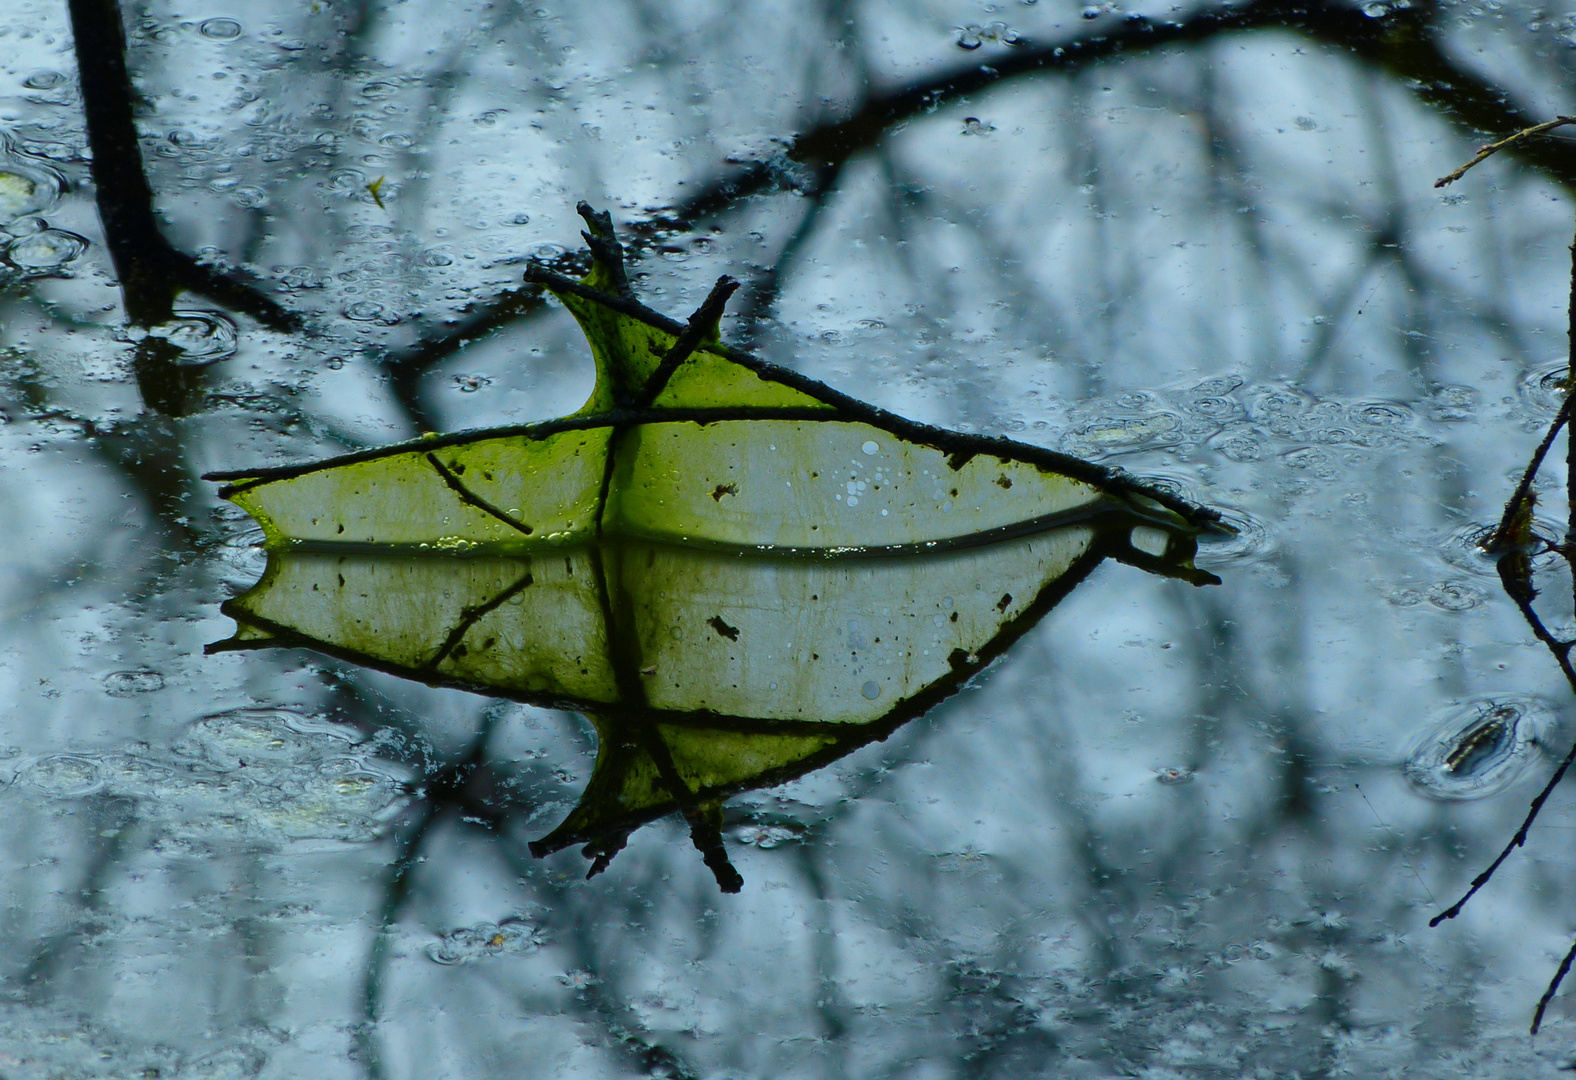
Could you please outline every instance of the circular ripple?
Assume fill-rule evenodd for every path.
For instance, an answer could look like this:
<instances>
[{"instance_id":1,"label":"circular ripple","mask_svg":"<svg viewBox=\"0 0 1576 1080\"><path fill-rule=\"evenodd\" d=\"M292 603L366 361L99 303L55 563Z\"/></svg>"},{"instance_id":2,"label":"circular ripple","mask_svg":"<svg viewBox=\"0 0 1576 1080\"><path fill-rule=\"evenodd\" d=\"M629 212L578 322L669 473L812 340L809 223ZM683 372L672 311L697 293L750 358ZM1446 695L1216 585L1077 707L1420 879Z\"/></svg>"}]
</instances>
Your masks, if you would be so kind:
<instances>
[{"instance_id":1,"label":"circular ripple","mask_svg":"<svg viewBox=\"0 0 1576 1080\"><path fill-rule=\"evenodd\" d=\"M1478 575L1498 577L1497 556L1485 551L1483 545L1487 543L1498 527L1497 522L1492 524L1475 523L1463 526L1448 534L1442 546L1442 553L1446 561L1459 568ZM1556 525L1544 519L1535 519L1531 532L1544 548L1550 548L1559 541L1560 531ZM1558 557L1550 550L1542 550L1533 556L1533 570L1543 569Z\"/></svg>"},{"instance_id":2,"label":"circular ripple","mask_svg":"<svg viewBox=\"0 0 1576 1080\"><path fill-rule=\"evenodd\" d=\"M199 367L215 363L233 356L237 349L238 333L236 324L228 317L218 312L201 310L179 310L174 312L174 318L156 331L184 354L177 362L184 366Z\"/></svg>"},{"instance_id":3,"label":"circular ripple","mask_svg":"<svg viewBox=\"0 0 1576 1080\"><path fill-rule=\"evenodd\" d=\"M462 964L502 955L519 955L535 951L542 944L538 930L522 920L509 919L496 924L486 923L450 931L428 947L428 956L433 962L444 965Z\"/></svg>"},{"instance_id":4,"label":"circular ripple","mask_svg":"<svg viewBox=\"0 0 1576 1080\"><path fill-rule=\"evenodd\" d=\"M1222 508L1220 514L1222 523L1235 530L1234 534L1207 533L1200 536L1197 563L1206 566L1217 566L1257 562L1272 556L1276 545L1267 526L1256 517L1238 509Z\"/></svg>"},{"instance_id":5,"label":"circular ripple","mask_svg":"<svg viewBox=\"0 0 1576 1080\"><path fill-rule=\"evenodd\" d=\"M1523 377L1518 387L1518 391L1523 400L1543 411L1556 412L1564 401L1567 391L1566 382L1568 363L1564 358L1533 370Z\"/></svg>"},{"instance_id":6,"label":"circular ripple","mask_svg":"<svg viewBox=\"0 0 1576 1080\"><path fill-rule=\"evenodd\" d=\"M1477 700L1450 708L1432 718L1410 750L1400 769L1415 788L1432 798L1447 800L1483 798L1508 788L1543 756L1557 725L1553 710L1542 700L1529 697L1506 697Z\"/></svg>"}]
</instances>

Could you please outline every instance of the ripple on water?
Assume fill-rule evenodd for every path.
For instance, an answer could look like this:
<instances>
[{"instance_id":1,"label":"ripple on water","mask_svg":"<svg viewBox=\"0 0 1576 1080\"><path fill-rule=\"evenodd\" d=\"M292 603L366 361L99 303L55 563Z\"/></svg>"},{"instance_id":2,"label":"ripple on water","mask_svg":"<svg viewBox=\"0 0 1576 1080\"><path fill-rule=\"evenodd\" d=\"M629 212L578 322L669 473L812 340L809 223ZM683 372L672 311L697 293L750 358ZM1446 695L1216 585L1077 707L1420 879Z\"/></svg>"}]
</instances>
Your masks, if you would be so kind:
<instances>
[{"instance_id":1,"label":"ripple on water","mask_svg":"<svg viewBox=\"0 0 1576 1080\"><path fill-rule=\"evenodd\" d=\"M1518 387L1518 392L1524 401L1542 411L1553 413L1558 411L1567 393L1566 380L1569 364L1564 358L1534 369L1522 378Z\"/></svg>"},{"instance_id":2,"label":"ripple on water","mask_svg":"<svg viewBox=\"0 0 1576 1080\"><path fill-rule=\"evenodd\" d=\"M1460 800L1487 797L1508 788L1544 756L1557 725L1553 709L1540 699L1529 697L1503 697L1480 699L1450 708L1432 717L1412 747L1401 767L1404 776L1422 793L1440 800Z\"/></svg>"},{"instance_id":3,"label":"ripple on water","mask_svg":"<svg viewBox=\"0 0 1576 1080\"><path fill-rule=\"evenodd\" d=\"M213 364L233 356L237 349L238 331L235 322L222 313L204 310L177 310L170 321L152 331L180 350L182 355L177 362L182 366L199 367Z\"/></svg>"},{"instance_id":4,"label":"ripple on water","mask_svg":"<svg viewBox=\"0 0 1576 1080\"><path fill-rule=\"evenodd\" d=\"M1497 564L1499 556L1487 552L1484 547L1499 526L1495 524L1473 523L1460 527L1447 535L1442 545L1442 554L1447 562L1468 572L1498 578ZM1550 549L1559 541L1560 529L1547 519L1535 519L1531 531L1542 549L1533 554L1533 569L1542 569L1557 557Z\"/></svg>"},{"instance_id":5,"label":"ripple on water","mask_svg":"<svg viewBox=\"0 0 1576 1080\"><path fill-rule=\"evenodd\" d=\"M1223 524L1235 530L1233 534L1206 533L1200 536L1197 561L1202 566L1217 567L1229 564L1244 564L1262 561L1274 554L1276 546L1268 527L1257 517L1241 510L1227 507L1220 509L1220 517Z\"/></svg>"}]
</instances>

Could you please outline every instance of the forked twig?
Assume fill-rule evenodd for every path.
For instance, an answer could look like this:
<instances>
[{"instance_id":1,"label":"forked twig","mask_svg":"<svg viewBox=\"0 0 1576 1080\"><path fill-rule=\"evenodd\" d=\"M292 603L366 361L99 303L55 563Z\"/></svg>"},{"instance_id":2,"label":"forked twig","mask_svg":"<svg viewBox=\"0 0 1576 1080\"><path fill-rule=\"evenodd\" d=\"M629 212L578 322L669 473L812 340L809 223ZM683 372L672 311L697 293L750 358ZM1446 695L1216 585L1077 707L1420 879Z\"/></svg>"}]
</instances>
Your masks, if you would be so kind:
<instances>
[{"instance_id":1,"label":"forked twig","mask_svg":"<svg viewBox=\"0 0 1576 1080\"><path fill-rule=\"evenodd\" d=\"M1561 115L1550 121L1524 128L1501 140L1482 146L1472 159L1455 170L1434 182L1435 189L1445 187L1459 179L1469 170L1497 152L1525 138L1545 134L1560 127L1576 123L1576 117Z\"/></svg>"}]
</instances>

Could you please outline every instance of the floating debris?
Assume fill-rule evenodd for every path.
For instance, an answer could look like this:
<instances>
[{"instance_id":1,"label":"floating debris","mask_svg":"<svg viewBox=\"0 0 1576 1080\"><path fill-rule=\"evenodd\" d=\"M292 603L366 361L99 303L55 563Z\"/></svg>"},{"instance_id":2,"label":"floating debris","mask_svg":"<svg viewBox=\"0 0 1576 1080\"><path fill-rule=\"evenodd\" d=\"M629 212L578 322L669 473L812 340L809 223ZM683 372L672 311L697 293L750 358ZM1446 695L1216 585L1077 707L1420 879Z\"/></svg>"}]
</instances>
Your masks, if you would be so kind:
<instances>
[{"instance_id":1,"label":"floating debris","mask_svg":"<svg viewBox=\"0 0 1576 1080\"><path fill-rule=\"evenodd\" d=\"M475 926L454 930L443 935L427 949L429 958L440 965L456 965L506 955L521 955L536 951L542 943L539 931L522 918L511 918L498 923L480 923Z\"/></svg>"},{"instance_id":2,"label":"floating debris","mask_svg":"<svg viewBox=\"0 0 1576 1080\"><path fill-rule=\"evenodd\" d=\"M1451 708L1429 725L1402 765L1403 775L1423 793L1437 799L1458 800L1488 797L1509 787L1542 757L1558 723L1549 705L1536 698L1481 699Z\"/></svg>"}]
</instances>

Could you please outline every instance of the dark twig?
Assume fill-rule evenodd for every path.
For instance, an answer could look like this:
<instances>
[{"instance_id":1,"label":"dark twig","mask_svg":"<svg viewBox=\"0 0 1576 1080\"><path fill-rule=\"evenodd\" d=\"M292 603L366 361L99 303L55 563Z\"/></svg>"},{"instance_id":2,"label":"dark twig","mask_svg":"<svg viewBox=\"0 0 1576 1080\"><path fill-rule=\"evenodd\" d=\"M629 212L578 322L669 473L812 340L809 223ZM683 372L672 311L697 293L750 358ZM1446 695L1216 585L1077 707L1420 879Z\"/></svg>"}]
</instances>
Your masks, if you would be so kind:
<instances>
[{"instance_id":1,"label":"dark twig","mask_svg":"<svg viewBox=\"0 0 1576 1080\"><path fill-rule=\"evenodd\" d=\"M1568 393L1557 414L1529 462L1516 488L1506 504L1499 524L1483 546L1485 551L1496 554L1518 545L1518 533L1531 499L1531 486L1553 442L1568 420L1572 402Z\"/></svg>"},{"instance_id":2,"label":"dark twig","mask_svg":"<svg viewBox=\"0 0 1576 1080\"><path fill-rule=\"evenodd\" d=\"M1442 188L1458 180L1469 170L1502 149L1506 148L1525 138L1545 134L1560 127L1576 123L1576 117L1561 115L1553 120L1527 127L1495 142L1482 146L1473 158L1450 173L1434 182L1434 188Z\"/></svg>"},{"instance_id":3,"label":"dark twig","mask_svg":"<svg viewBox=\"0 0 1576 1080\"><path fill-rule=\"evenodd\" d=\"M707 333L716 329L727 301L738 288L740 283L725 274L720 277L702 304L690 318L683 332L667 352L641 392L637 407L644 408L650 407L666 386L680 365L691 356Z\"/></svg>"},{"instance_id":4,"label":"dark twig","mask_svg":"<svg viewBox=\"0 0 1576 1080\"><path fill-rule=\"evenodd\" d=\"M68 0L91 159L90 167L106 243L119 278L127 317L138 326L154 326L171 320L176 292L184 290L200 294L276 330L295 331L302 327L301 319L237 277L198 263L195 258L174 248L159 230L153 208L153 198L143 165L133 113L134 93L126 62L127 44L118 0Z\"/></svg>"},{"instance_id":5,"label":"dark twig","mask_svg":"<svg viewBox=\"0 0 1576 1080\"><path fill-rule=\"evenodd\" d=\"M1546 1010L1576 958L1576 942L1573 942L1552 979L1538 1003L1530 1027L1530 1034L1534 1035L1538 1033Z\"/></svg>"}]
</instances>

